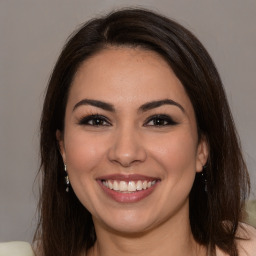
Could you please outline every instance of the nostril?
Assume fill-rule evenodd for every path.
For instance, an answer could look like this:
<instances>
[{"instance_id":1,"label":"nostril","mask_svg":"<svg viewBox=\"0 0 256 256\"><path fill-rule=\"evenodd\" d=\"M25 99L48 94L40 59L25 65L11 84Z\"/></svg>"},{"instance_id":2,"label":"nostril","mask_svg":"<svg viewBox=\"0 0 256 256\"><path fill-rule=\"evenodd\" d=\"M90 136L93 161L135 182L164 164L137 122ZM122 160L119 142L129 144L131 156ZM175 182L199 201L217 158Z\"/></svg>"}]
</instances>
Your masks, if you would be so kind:
<instances>
[{"instance_id":1,"label":"nostril","mask_svg":"<svg viewBox=\"0 0 256 256\"><path fill-rule=\"evenodd\" d=\"M143 161L146 159L146 153L143 142L135 131L133 133L130 129L132 128L130 128L125 131L120 131L115 134L115 138L113 138L113 143L111 147L109 149L108 156L109 160L115 163L117 163L124 167L128 167L133 164L136 163Z\"/></svg>"}]
</instances>

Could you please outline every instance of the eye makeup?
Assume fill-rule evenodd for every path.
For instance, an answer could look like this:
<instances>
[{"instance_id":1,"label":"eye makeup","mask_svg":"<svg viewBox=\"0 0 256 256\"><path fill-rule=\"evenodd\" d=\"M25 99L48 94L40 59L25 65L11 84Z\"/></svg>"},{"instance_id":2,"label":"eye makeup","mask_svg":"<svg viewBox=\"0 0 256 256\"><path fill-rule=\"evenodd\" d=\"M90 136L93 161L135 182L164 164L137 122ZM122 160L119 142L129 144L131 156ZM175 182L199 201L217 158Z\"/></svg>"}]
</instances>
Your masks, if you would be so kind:
<instances>
[{"instance_id":1,"label":"eye makeup","mask_svg":"<svg viewBox=\"0 0 256 256\"><path fill-rule=\"evenodd\" d=\"M178 122L176 121L170 116L166 114L154 114L156 115L151 115L151 116L147 118L143 125L145 127L151 127L149 126L155 127L159 127L157 128L168 126L174 126L178 124ZM97 126L95 127L104 126L110 126L112 125L110 120L105 116L100 114L91 114L84 116L78 120L78 124L80 125L91 126Z\"/></svg>"},{"instance_id":2,"label":"eye makeup","mask_svg":"<svg viewBox=\"0 0 256 256\"><path fill-rule=\"evenodd\" d=\"M91 114L86 116L85 116L80 119L79 119L78 123L79 125L94 126L111 126L110 120L106 117L100 114Z\"/></svg>"},{"instance_id":3,"label":"eye makeup","mask_svg":"<svg viewBox=\"0 0 256 256\"><path fill-rule=\"evenodd\" d=\"M169 126L173 126L178 124L178 122L174 121L172 117L168 115L164 114L157 114L152 116L151 116L148 118L147 119L143 126L153 126L158 127Z\"/></svg>"}]
</instances>

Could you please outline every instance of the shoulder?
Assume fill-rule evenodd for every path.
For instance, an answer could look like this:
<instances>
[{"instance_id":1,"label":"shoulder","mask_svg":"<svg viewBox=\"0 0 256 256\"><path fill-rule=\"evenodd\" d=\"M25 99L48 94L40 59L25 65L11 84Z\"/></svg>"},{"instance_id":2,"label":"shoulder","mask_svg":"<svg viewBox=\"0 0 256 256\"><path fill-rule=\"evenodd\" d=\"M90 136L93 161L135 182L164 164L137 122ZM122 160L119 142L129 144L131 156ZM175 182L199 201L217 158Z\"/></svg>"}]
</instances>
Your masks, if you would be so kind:
<instances>
[{"instance_id":1,"label":"shoulder","mask_svg":"<svg viewBox=\"0 0 256 256\"><path fill-rule=\"evenodd\" d=\"M6 242L4 243L0 243L0 255L3 256L34 256L33 250L32 249L29 243L25 242Z\"/></svg>"},{"instance_id":2,"label":"shoulder","mask_svg":"<svg viewBox=\"0 0 256 256\"><path fill-rule=\"evenodd\" d=\"M243 223L241 223L237 233L237 235L239 238L237 240L237 244L239 252L239 256L255 256L256 254L256 229L253 227Z\"/></svg>"},{"instance_id":3,"label":"shoulder","mask_svg":"<svg viewBox=\"0 0 256 256\"><path fill-rule=\"evenodd\" d=\"M256 256L256 229L253 227L243 223L240 223L239 226L237 233L237 238L236 243L238 248L239 256ZM217 247L216 250L216 256L229 256L226 254Z\"/></svg>"}]
</instances>

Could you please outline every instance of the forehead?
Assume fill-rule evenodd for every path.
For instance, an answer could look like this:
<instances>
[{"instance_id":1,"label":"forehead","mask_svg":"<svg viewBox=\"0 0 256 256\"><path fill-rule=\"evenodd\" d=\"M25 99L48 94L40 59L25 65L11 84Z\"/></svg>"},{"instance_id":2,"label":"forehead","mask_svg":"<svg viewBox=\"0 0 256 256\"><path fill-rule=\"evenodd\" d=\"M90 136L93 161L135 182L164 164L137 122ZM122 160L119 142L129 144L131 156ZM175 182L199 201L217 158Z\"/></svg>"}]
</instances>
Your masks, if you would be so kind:
<instances>
[{"instance_id":1,"label":"forehead","mask_svg":"<svg viewBox=\"0 0 256 256\"><path fill-rule=\"evenodd\" d=\"M103 50L83 62L76 74L72 83L69 97L69 101L78 101L84 98L91 98L99 100L109 101L113 104L142 104L146 101L168 98L179 101L186 107L191 107L190 101L186 94L183 86L172 70L167 62L158 54L152 51L139 48L117 47L111 47Z\"/></svg>"}]
</instances>

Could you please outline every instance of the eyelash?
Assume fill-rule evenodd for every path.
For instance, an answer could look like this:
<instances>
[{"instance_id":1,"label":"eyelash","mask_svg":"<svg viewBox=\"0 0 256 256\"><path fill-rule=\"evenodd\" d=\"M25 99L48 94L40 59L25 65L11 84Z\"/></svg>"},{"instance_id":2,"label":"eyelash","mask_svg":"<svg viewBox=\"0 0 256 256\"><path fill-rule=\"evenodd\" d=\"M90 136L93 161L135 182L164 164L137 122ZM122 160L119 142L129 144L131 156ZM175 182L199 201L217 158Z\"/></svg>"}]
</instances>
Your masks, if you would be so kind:
<instances>
[{"instance_id":1,"label":"eyelash","mask_svg":"<svg viewBox=\"0 0 256 256\"><path fill-rule=\"evenodd\" d=\"M105 116L97 114L92 114L94 115L89 115L85 117L84 117L79 121L79 125L97 126L111 126L110 122Z\"/></svg>"},{"instance_id":2,"label":"eyelash","mask_svg":"<svg viewBox=\"0 0 256 256\"><path fill-rule=\"evenodd\" d=\"M150 116L152 117L148 118L144 125L145 126L154 126L158 127L169 126L177 125L178 123L173 120L170 116L162 114L157 114L159 115ZM151 122L153 122L153 124L148 124Z\"/></svg>"},{"instance_id":3,"label":"eyelash","mask_svg":"<svg viewBox=\"0 0 256 256\"><path fill-rule=\"evenodd\" d=\"M156 127L171 126L179 124L173 120L170 116L162 114L158 114L150 117L147 119L143 126L154 126ZM103 126L111 126L109 119L102 115L96 114L92 114L94 115L89 115L85 117L83 117L79 122L78 121L79 125L96 126L96 127ZM151 124L149 123L154 122Z\"/></svg>"}]
</instances>

